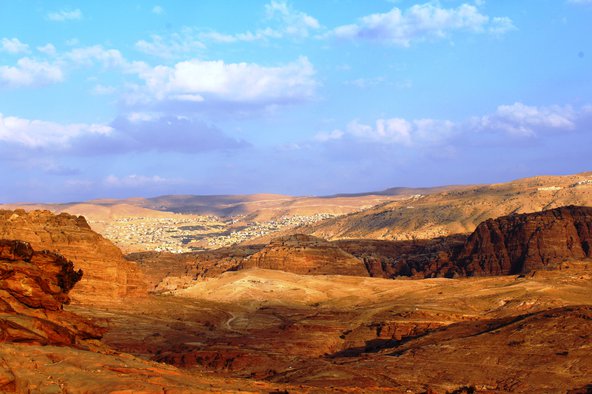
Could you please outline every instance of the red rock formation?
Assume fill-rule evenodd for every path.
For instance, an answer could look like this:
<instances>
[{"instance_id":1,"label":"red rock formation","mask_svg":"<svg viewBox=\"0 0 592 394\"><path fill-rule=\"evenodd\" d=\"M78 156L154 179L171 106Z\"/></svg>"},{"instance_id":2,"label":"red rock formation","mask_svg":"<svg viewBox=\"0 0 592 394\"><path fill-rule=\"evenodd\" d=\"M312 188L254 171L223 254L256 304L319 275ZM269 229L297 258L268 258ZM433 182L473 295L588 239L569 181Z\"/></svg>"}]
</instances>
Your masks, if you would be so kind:
<instances>
[{"instance_id":1,"label":"red rock formation","mask_svg":"<svg viewBox=\"0 0 592 394\"><path fill-rule=\"evenodd\" d=\"M361 260L372 277L393 278L402 276L418 278L426 278L445 275L449 273L445 268L450 266L452 256L463 246L467 236L461 234L446 237L436 238L428 240L398 241L361 239L332 241L332 243Z\"/></svg>"},{"instance_id":2,"label":"red rock formation","mask_svg":"<svg viewBox=\"0 0 592 394\"><path fill-rule=\"evenodd\" d=\"M251 245L249 246L235 246L205 251L176 254L168 252L140 252L127 254L126 259L136 262L145 276L150 291L156 293L185 288L195 284L195 282L206 278L217 277L227 271L234 271L239 269L244 259L262 249L263 245Z\"/></svg>"},{"instance_id":3,"label":"red rock formation","mask_svg":"<svg viewBox=\"0 0 592 394\"><path fill-rule=\"evenodd\" d=\"M82 272L74 270L73 264L62 256L48 251L35 252L28 243L20 241L0 240L0 342L14 342L44 345L69 345L83 347L82 342L87 339L96 339L102 337L102 331L77 315L62 310L62 305L70 302L67 294L82 277Z\"/></svg>"},{"instance_id":4,"label":"red rock formation","mask_svg":"<svg viewBox=\"0 0 592 394\"><path fill-rule=\"evenodd\" d=\"M468 275L497 275L526 273L533 270L549 268L567 259L582 259L592 257L592 208L588 207L568 206L540 212L507 216L488 220L480 224L475 231L468 239L463 249L456 259L457 265L463 268Z\"/></svg>"},{"instance_id":5,"label":"red rock formation","mask_svg":"<svg viewBox=\"0 0 592 394\"><path fill-rule=\"evenodd\" d=\"M127 296L141 296L147 293L143 277L136 264L125 260L120 250L109 241L93 231L82 216L75 216L64 213L55 215L48 211L36 211L26 212L22 210L9 211L0 209L0 238L22 240L30 243L34 249L46 249L60 254L74 262L76 268L80 268L86 273L71 295L73 301L84 303L106 303L118 301Z\"/></svg>"},{"instance_id":6,"label":"red rock formation","mask_svg":"<svg viewBox=\"0 0 592 394\"><path fill-rule=\"evenodd\" d=\"M243 268L257 267L259 268L281 270L298 274L321 275L336 275L369 276L364 264L352 255L344 251L337 246L317 237L299 234L277 238L273 240L259 252L245 259L243 263Z\"/></svg>"}]
</instances>

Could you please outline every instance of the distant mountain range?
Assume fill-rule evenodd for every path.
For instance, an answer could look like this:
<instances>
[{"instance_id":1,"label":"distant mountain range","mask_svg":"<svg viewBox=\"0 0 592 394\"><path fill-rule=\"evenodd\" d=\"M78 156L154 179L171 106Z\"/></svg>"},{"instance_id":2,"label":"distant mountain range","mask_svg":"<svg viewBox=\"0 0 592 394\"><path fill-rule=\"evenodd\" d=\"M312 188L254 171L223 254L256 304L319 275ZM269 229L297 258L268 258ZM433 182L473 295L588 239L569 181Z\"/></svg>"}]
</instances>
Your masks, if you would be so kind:
<instances>
[{"instance_id":1,"label":"distant mountain range","mask_svg":"<svg viewBox=\"0 0 592 394\"><path fill-rule=\"evenodd\" d=\"M280 234L301 233L317 236L329 240L365 238L395 240L429 239L453 234L473 232L478 224L490 218L495 218L513 213L529 213L569 205L592 206L592 171L575 175L557 176L540 176L503 183L487 185L457 186L426 189L428 193L418 194L400 194L395 199L381 203L371 208L324 220L314 224L284 231ZM252 240L252 243L267 243L270 236ZM394 188L388 190L417 190L413 189Z\"/></svg>"},{"instance_id":2,"label":"distant mountain range","mask_svg":"<svg viewBox=\"0 0 592 394\"><path fill-rule=\"evenodd\" d=\"M571 175L559 176L540 176L503 183L487 185L445 186L427 188L414 188L396 187L374 192L313 197L271 194L231 195L167 195L150 198L102 199L76 203L52 204L6 204L2 208L46 209L56 212L66 212L84 216L93 221L127 217L167 217L174 214L190 214L223 216L228 217L241 216L243 221L267 221L287 216L325 214L336 216L310 225L284 230L281 234L303 233L318 236L329 240L362 238L402 240L419 238L426 239L458 233L471 233L481 221L509 214L534 212L566 205L592 206L592 172ZM251 241L255 243L265 243L279 234L275 233Z\"/></svg>"}]
</instances>

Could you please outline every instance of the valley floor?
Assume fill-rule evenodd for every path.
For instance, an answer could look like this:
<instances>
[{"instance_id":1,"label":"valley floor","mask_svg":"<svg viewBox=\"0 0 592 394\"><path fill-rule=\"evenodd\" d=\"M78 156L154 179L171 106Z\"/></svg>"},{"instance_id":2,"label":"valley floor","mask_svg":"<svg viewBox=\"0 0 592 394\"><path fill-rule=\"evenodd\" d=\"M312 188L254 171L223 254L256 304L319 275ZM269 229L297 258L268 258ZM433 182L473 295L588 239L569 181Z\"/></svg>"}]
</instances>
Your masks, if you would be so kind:
<instances>
[{"instance_id":1,"label":"valley floor","mask_svg":"<svg viewBox=\"0 0 592 394\"><path fill-rule=\"evenodd\" d=\"M68 310L89 317L109 329L102 341L118 351L177 366L182 371L239 382L256 391L271 391L270 387L290 391L429 392L444 393L463 389L490 392L567 392L584 388L592 383L592 262L564 263L558 271L539 271L523 276L453 279L398 280L337 276L304 276L278 271L255 269L227 273L173 294L153 296L130 303L100 308L77 305L67 306ZM257 389L254 384L271 385Z\"/></svg>"}]
</instances>

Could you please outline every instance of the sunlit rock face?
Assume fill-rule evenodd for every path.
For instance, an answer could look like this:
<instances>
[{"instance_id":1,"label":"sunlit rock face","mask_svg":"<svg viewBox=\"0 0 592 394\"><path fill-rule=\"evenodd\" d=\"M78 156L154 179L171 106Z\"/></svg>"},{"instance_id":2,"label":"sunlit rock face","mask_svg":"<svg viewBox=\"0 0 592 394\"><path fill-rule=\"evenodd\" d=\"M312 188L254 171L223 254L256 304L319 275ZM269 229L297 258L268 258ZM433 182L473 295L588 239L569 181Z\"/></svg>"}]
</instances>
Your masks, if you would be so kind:
<instances>
[{"instance_id":1,"label":"sunlit rock face","mask_svg":"<svg viewBox=\"0 0 592 394\"><path fill-rule=\"evenodd\" d=\"M70 301L68 293L83 275L81 270L75 271L73 263L58 254L46 251L36 252L27 242L8 240L0 240L0 342L13 342L43 345L68 345L82 347L85 339L99 339L102 335L103 331L77 315L62 310L62 306Z\"/></svg>"},{"instance_id":2,"label":"sunlit rock face","mask_svg":"<svg viewBox=\"0 0 592 394\"><path fill-rule=\"evenodd\" d=\"M301 234L296 234L274 239L263 249L245 260L242 267L247 268L254 267L279 270L300 274L317 275L335 275L370 276L363 263L352 255L344 251L337 246L320 238Z\"/></svg>"},{"instance_id":3,"label":"sunlit rock face","mask_svg":"<svg viewBox=\"0 0 592 394\"><path fill-rule=\"evenodd\" d=\"M589 258L592 254L592 208L588 207L568 206L545 211L528 214L511 215L489 220L481 223L470 237L457 259L459 265L463 266L468 275L495 275L527 273L534 270L550 268L564 260Z\"/></svg>"},{"instance_id":4,"label":"sunlit rock face","mask_svg":"<svg viewBox=\"0 0 592 394\"><path fill-rule=\"evenodd\" d=\"M71 294L72 300L77 303L106 303L117 302L127 297L143 296L147 292L143 277L136 264L125 260L121 251L115 245L92 230L86 221L84 217L71 215L64 213L56 215L48 211L1 210L0 215L0 239L12 239L26 241L36 250L47 250L58 253L73 262L76 269L81 269L86 273Z\"/></svg>"}]
</instances>

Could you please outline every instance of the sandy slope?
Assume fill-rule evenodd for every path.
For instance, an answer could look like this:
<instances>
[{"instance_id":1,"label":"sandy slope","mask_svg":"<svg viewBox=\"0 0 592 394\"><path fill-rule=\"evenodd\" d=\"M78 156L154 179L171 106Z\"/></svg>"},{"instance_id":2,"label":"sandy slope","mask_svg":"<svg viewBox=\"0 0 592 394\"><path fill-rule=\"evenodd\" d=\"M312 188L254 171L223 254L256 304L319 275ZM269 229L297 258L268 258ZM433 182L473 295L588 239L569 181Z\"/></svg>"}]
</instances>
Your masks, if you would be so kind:
<instances>
[{"instance_id":1,"label":"sandy slope","mask_svg":"<svg viewBox=\"0 0 592 394\"><path fill-rule=\"evenodd\" d=\"M592 359L590 333L592 329L592 262L572 262L555 271L539 271L525 277L514 276L455 279L397 280L336 276L302 276L283 272L257 269L229 272L168 296L151 297L134 305L113 307L109 311L76 306L69 309L108 324L110 330L105 337L105 342L119 350L190 368L205 368L226 376L265 379L279 383L304 384L324 391L334 387L355 392L423 392L428 388L439 394L469 385L487 392L564 392L569 388L583 387L590 382Z\"/></svg>"},{"instance_id":2,"label":"sandy slope","mask_svg":"<svg viewBox=\"0 0 592 394\"><path fill-rule=\"evenodd\" d=\"M305 227L301 227L291 232L306 233L330 240L363 238L382 239L406 239L421 238L426 239L453 234L472 232L479 223L490 218L495 218L513 213L529 213L569 205L592 206L592 173L563 176L543 176L523 179L507 183L466 187L438 193L418 196L382 204L366 210L330 219ZM263 239L256 239L253 243L262 243Z\"/></svg>"}]
</instances>

